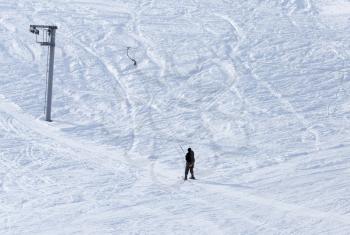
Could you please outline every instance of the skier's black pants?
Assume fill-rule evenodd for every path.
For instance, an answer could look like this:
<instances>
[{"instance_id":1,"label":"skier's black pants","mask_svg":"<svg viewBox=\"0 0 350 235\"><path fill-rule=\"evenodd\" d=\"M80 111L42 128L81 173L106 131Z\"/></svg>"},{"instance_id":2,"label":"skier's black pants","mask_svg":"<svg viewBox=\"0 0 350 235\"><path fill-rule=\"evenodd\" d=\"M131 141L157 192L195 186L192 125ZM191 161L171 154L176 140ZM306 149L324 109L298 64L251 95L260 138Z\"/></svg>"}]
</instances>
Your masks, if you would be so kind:
<instances>
[{"instance_id":1,"label":"skier's black pants","mask_svg":"<svg viewBox=\"0 0 350 235\"><path fill-rule=\"evenodd\" d=\"M187 179L188 172L190 171L192 179L194 177L193 168L194 168L194 164L190 163L186 163L185 174L185 179Z\"/></svg>"}]
</instances>

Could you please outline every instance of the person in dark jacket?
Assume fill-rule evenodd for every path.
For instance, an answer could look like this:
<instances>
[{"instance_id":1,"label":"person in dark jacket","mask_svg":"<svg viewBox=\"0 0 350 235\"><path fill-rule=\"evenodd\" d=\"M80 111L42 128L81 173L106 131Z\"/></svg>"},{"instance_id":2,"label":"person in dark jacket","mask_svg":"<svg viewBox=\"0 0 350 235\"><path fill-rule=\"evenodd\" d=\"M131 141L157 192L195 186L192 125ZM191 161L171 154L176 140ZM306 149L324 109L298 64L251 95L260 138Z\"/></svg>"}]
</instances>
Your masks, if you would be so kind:
<instances>
[{"instance_id":1,"label":"person in dark jacket","mask_svg":"<svg viewBox=\"0 0 350 235\"><path fill-rule=\"evenodd\" d=\"M194 154L194 153L191 148L188 148L188 151L186 155L186 161L185 176L184 180L187 180L187 176L189 171L190 171L191 175L190 179L195 179L193 171L195 161Z\"/></svg>"}]
</instances>

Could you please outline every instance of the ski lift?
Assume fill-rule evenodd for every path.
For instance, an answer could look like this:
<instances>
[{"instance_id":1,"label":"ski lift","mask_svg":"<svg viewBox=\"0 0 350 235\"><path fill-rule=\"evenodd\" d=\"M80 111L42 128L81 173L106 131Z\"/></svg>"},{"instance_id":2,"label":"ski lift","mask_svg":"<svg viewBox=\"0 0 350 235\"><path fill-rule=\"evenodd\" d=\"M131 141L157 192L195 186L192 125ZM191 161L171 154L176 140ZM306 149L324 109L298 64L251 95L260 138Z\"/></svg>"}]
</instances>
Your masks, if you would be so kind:
<instances>
[{"instance_id":1,"label":"ski lift","mask_svg":"<svg viewBox=\"0 0 350 235\"><path fill-rule=\"evenodd\" d=\"M53 31L57 29L57 26L36 25L35 25L30 25L30 27L29 31L34 34L36 35L36 42L42 45L43 46L54 46L51 42L51 35ZM41 38L39 37L40 31L41 30L42 32L42 36Z\"/></svg>"},{"instance_id":2,"label":"ski lift","mask_svg":"<svg viewBox=\"0 0 350 235\"><path fill-rule=\"evenodd\" d=\"M131 47L127 47L127 57L132 61L134 66L137 66L137 63L135 59L131 58L129 54L129 49L130 51Z\"/></svg>"},{"instance_id":3,"label":"ski lift","mask_svg":"<svg viewBox=\"0 0 350 235\"><path fill-rule=\"evenodd\" d=\"M47 82L46 87L45 104L46 102L45 108L45 112L46 116L45 120L51 122L51 116L52 94L53 78L54 62L55 40L55 34L57 27L58 26L46 25L30 25L29 31L34 34L35 34L36 38L36 42L40 44L42 46L47 46L49 47L48 54L46 80ZM40 31L42 31L41 36L42 34L42 38L39 37Z\"/></svg>"},{"instance_id":4,"label":"ski lift","mask_svg":"<svg viewBox=\"0 0 350 235\"><path fill-rule=\"evenodd\" d=\"M35 27L37 26L31 25L30 26L30 32L34 34L39 35L39 30Z\"/></svg>"}]
</instances>

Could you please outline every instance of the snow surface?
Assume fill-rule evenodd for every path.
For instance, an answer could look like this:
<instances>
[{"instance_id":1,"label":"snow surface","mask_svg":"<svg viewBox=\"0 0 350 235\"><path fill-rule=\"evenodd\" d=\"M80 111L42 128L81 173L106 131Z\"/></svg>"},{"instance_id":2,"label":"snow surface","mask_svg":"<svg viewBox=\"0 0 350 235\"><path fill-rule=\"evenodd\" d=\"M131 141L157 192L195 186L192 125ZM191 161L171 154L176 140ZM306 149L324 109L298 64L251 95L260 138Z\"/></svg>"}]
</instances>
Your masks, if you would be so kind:
<instances>
[{"instance_id":1,"label":"snow surface","mask_svg":"<svg viewBox=\"0 0 350 235\"><path fill-rule=\"evenodd\" d=\"M104 0L55 0L0 0L0 234L350 234L350 0L247 0L243 1L211 0ZM52 123L43 122L47 49L35 43L35 37L28 32L30 24L57 24L57 29ZM194 149L197 161L195 172L199 180L183 183L184 157L180 146L185 149L190 146ZM136 68L126 55L126 47L131 47L129 54L139 62Z\"/></svg>"}]
</instances>

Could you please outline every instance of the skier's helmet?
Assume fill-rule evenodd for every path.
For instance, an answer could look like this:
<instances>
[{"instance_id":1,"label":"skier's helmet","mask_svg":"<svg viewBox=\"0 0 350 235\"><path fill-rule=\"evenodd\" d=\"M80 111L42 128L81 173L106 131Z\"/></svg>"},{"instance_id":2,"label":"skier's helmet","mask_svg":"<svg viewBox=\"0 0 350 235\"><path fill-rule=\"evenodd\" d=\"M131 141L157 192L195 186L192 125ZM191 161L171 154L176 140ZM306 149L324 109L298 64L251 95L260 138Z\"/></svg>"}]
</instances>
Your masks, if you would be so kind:
<instances>
[{"instance_id":1,"label":"skier's helmet","mask_svg":"<svg viewBox=\"0 0 350 235\"><path fill-rule=\"evenodd\" d=\"M189 152L193 149L190 148L188 148L188 152Z\"/></svg>"}]
</instances>

